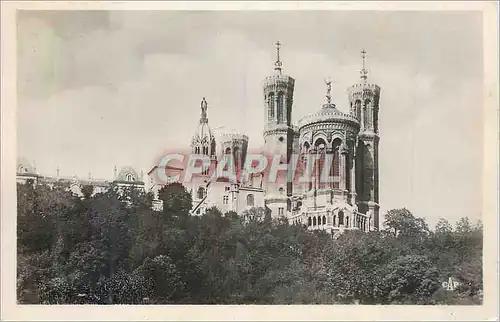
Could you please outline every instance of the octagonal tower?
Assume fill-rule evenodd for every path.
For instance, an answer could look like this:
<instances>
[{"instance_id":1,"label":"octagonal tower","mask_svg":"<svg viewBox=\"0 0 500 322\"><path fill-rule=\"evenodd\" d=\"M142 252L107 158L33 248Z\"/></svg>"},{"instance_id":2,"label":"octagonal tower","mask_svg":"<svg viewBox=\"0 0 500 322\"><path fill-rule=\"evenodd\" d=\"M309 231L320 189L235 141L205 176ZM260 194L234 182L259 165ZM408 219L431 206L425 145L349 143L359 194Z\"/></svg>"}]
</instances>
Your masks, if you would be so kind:
<instances>
[{"instance_id":1,"label":"octagonal tower","mask_svg":"<svg viewBox=\"0 0 500 322\"><path fill-rule=\"evenodd\" d=\"M296 128L292 126L292 113L295 79L282 73L282 63L280 60L280 51L281 45L278 40L276 44L277 59L275 63L274 74L265 78L263 85L265 112L265 125L263 133L265 144L265 153L271 156L281 155L281 163L287 163L293 151L294 139L297 135ZM275 217L280 216L284 216L286 212L290 210L291 204L289 199L292 194L293 187L292 182L287 182L285 172L281 171L278 175L283 176L273 183L265 182L266 196L266 205L271 211L271 216ZM287 169L289 173L292 173L291 169Z\"/></svg>"}]
</instances>

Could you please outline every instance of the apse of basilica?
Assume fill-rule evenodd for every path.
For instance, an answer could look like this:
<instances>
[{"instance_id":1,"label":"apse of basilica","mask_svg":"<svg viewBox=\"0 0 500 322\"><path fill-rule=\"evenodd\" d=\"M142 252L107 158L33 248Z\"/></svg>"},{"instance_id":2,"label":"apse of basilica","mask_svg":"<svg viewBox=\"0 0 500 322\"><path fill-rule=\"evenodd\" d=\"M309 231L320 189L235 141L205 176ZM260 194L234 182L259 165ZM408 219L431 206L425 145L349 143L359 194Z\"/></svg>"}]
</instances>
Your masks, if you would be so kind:
<instances>
[{"instance_id":1,"label":"apse of basilica","mask_svg":"<svg viewBox=\"0 0 500 322\"><path fill-rule=\"evenodd\" d=\"M360 82L351 86L347 92L349 100L349 113L341 112L333 102L330 94L332 82L327 82L326 102L315 111L294 123L293 116L293 102L295 79L283 73L280 51L280 42L276 43L277 55L273 73L265 78L263 84L263 94L265 114L265 122L263 126L264 154L287 156L283 163L288 172L294 171L286 161L293 155L300 155L299 163L313 156L315 161L311 181L298 184L287 181L270 183L259 174L235 181L214 177L207 171L195 174L190 181L183 183L192 196L193 204L192 215L201 215L209 208L215 206L223 212L234 211L240 214L253 207L264 207L275 217L286 216L290 222L305 225L312 230L322 229L332 233L340 232L346 229L375 230L379 229L379 200L378 153L379 139L378 116L380 87L367 82L367 71L365 67L365 54L362 50L362 66ZM18 182L34 179L49 182L60 180L70 182L72 191L81 195L81 187L87 183L96 186L96 192L107 189L111 182L128 185L151 191L156 198L154 206L161 209L161 203L158 199L158 190L168 182L157 181L158 173L167 171L182 172L182 167L155 165L149 170L147 182L132 168L124 168L118 173L115 167L113 180L95 180L89 175L89 179L67 178L41 176L25 161L18 161ZM208 157L212 165L217 165L221 155L232 155L238 167L246 162L249 138L246 134L234 132L224 133L216 140L213 131L209 125L207 100L203 98L200 105L200 116L195 133L189 145L190 153ZM321 163L327 158L332 159L329 180L320 180Z\"/></svg>"}]
</instances>

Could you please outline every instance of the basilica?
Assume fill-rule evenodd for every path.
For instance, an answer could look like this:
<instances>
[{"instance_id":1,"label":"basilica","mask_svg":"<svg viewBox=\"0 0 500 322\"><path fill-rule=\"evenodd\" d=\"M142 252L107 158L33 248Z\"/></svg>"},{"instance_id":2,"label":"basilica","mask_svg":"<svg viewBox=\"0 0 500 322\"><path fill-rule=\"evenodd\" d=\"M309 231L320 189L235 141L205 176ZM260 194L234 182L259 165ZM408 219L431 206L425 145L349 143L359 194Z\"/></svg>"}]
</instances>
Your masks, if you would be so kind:
<instances>
[{"instance_id":1,"label":"basilica","mask_svg":"<svg viewBox=\"0 0 500 322\"><path fill-rule=\"evenodd\" d=\"M347 92L349 100L349 113L342 113L331 100L331 82L327 82L326 103L294 124L293 116L294 78L283 73L280 55L280 43L276 42L277 55L273 73L265 78L263 84L263 95L266 118L263 127L264 147L262 152L269 155L283 155L285 167L292 167L287 162L291 155L309 156L314 154L320 162L327 156L333 161L330 173L332 180L325 181L319 180L321 166L315 164L311 181L303 184L285 181L269 183L262 174L236 181L216 179L206 172L195 175L185 186L191 192L193 200L193 214L203 214L206 209L215 206L224 212L233 211L240 214L253 207L264 207L275 217L286 216L290 222L307 225L311 230L322 229L333 233L349 229L358 229L364 231L377 230L379 226L379 204L378 149L379 143L378 114L380 87L367 82L367 71L365 67L365 50L362 51L363 66L359 83L351 86ZM223 134L217 143L208 120L208 104L204 97L200 105L200 117L196 131L189 145L190 153L208 157L216 165L221 155L232 155L237 165L246 163L249 138L246 134L234 132ZM164 183L158 183L158 172L181 170L173 168L167 169L155 165L148 173L150 180L150 190L156 194Z\"/></svg>"},{"instance_id":2,"label":"basilica","mask_svg":"<svg viewBox=\"0 0 500 322\"><path fill-rule=\"evenodd\" d=\"M330 94L331 82L327 82L326 102L315 111L294 123L293 116L293 103L295 79L284 73L280 56L280 45L277 41L274 70L263 82L263 98L266 117L262 132L264 140L263 154L285 156L283 163L287 173L294 171L288 161L292 155L301 155L299 163L309 156L315 156L316 163L312 169L312 180L302 183L284 181L268 182L262 173L235 181L215 178L205 171L197 174L188 182L183 184L191 194L193 202L192 215L201 215L209 208L215 206L223 212L232 211L242 214L253 207L263 207L274 217L286 217L290 222L305 225L311 230L325 230L332 233L338 233L348 229L355 229L364 231L379 230L379 183L378 154L379 138L378 115L380 89L378 85L368 83L365 65L365 52L361 51L363 64L359 83L352 85L347 91L349 102L349 113L341 112L333 102ZM103 191L113 182L122 185L130 185L152 192L155 198L154 207L160 209L162 205L158 197L159 189L169 183L158 180L159 174L168 171L175 173L184 171L182 167L154 165L147 173L147 179L129 166L117 171L115 166L113 180L98 180L91 177L84 179L74 177L66 178L37 175L36 169L25 160L18 160L17 177L18 183L30 179L48 182L67 181L74 193L81 194L81 187L86 184L94 185L95 192ZM249 137L243 133L234 132L224 133L217 140L209 124L207 99L203 98L200 105L200 116L196 130L190 142L185 142L191 154L206 156L215 166L223 155L231 155L236 161L236 166L244 164L248 151ZM328 181L320 180L321 163L327 157L332 160Z\"/></svg>"}]
</instances>

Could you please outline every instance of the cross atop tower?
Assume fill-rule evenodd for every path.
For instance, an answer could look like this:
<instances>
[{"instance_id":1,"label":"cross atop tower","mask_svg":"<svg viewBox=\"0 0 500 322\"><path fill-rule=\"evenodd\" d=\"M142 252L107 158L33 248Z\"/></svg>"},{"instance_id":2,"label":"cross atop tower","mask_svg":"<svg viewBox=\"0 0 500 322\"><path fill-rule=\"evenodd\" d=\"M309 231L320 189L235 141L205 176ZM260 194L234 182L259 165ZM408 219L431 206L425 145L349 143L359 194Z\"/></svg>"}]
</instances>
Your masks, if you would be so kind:
<instances>
[{"instance_id":1,"label":"cross atop tower","mask_svg":"<svg viewBox=\"0 0 500 322\"><path fill-rule=\"evenodd\" d=\"M366 84L367 76L368 72L365 67L366 53L366 52L363 48L361 52L362 58L362 70L360 71L361 77Z\"/></svg>"},{"instance_id":2,"label":"cross atop tower","mask_svg":"<svg viewBox=\"0 0 500 322\"><path fill-rule=\"evenodd\" d=\"M281 69L282 63L280 60L280 52L281 44L278 40L275 44L276 45L277 55L277 59L275 63L275 70L281 73Z\"/></svg>"}]
</instances>

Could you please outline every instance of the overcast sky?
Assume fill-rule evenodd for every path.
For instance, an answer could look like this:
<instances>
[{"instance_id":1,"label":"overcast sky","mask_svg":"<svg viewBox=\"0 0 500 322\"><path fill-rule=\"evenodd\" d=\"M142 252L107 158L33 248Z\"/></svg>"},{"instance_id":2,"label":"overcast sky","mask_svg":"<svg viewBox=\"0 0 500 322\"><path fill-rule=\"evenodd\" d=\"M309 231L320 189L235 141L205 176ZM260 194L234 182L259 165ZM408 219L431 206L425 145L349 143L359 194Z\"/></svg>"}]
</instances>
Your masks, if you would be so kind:
<instances>
[{"instance_id":1,"label":"overcast sky","mask_svg":"<svg viewBox=\"0 0 500 322\"><path fill-rule=\"evenodd\" d=\"M59 165L61 175L106 178L112 178L114 166L131 166L146 172L162 152L170 148L188 146L198 122L202 97L207 97L209 125L213 128L224 126L220 131L236 129L249 135L251 148L261 146L264 111L261 81L272 72L275 55L273 44L278 39L282 44L283 71L296 79L293 115L295 124L302 116L320 109L325 97L324 79L331 76L333 100L341 110L348 111L346 88L359 81L360 51L363 47L367 52L368 80L382 87L380 103L380 199L382 212L391 208L406 207L433 226L440 216L453 222L464 215L476 221L481 215L482 118L482 23L480 13L442 12L325 12L277 12L73 11L18 12L18 155L35 161L38 172L54 176Z\"/></svg>"}]
</instances>

